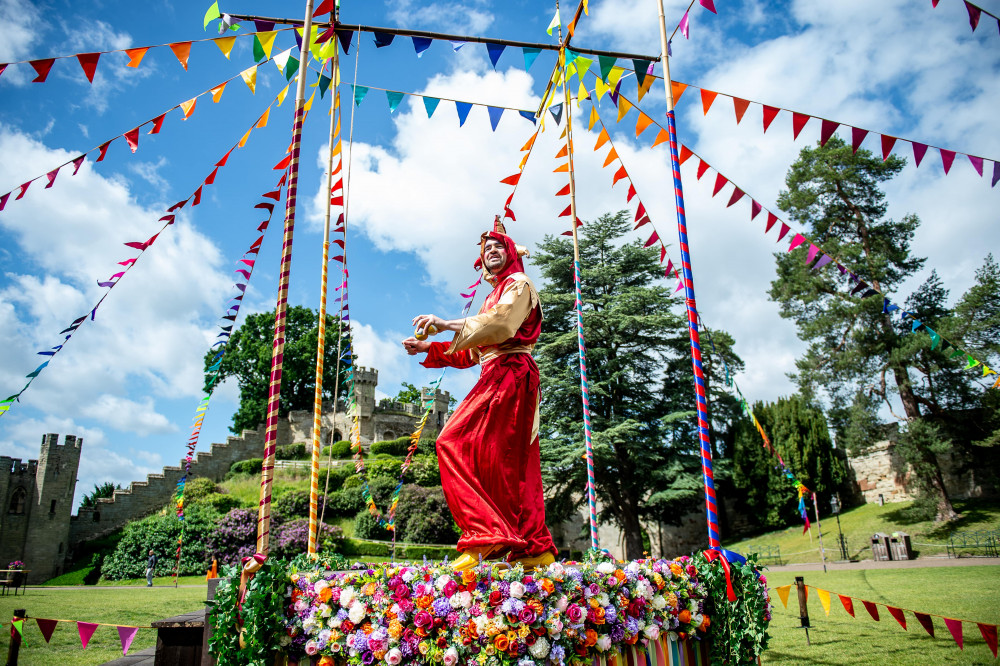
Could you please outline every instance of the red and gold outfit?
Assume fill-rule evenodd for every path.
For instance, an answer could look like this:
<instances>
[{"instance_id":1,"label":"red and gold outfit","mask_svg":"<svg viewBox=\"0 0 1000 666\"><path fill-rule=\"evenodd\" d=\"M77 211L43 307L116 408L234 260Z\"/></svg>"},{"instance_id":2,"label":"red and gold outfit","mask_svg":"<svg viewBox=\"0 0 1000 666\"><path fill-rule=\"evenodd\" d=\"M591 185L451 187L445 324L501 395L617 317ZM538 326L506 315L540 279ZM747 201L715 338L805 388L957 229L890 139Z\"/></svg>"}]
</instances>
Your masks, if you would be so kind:
<instances>
[{"instance_id":1,"label":"red and gold outfit","mask_svg":"<svg viewBox=\"0 0 1000 666\"><path fill-rule=\"evenodd\" d=\"M449 419L436 441L443 489L451 511L463 533L458 543L459 551L495 546L510 550L510 559L537 556L546 552L557 553L545 522L538 435L539 372L531 353L541 331L542 315L537 292L526 274L512 238L496 231L483 235L503 242L508 260L503 269L488 278L494 286L477 315L468 318L451 343L432 342L422 365L429 368L482 366L480 379Z\"/></svg>"}]
</instances>

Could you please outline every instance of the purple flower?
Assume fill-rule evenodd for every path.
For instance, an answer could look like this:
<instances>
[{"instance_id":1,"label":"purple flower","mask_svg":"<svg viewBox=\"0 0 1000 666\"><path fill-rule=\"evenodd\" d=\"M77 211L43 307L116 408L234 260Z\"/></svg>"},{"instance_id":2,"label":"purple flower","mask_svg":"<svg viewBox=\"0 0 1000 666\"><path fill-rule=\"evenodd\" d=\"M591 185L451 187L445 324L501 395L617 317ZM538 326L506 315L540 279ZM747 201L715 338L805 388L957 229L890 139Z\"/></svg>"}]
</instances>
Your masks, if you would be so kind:
<instances>
[{"instance_id":1,"label":"purple flower","mask_svg":"<svg viewBox=\"0 0 1000 666\"><path fill-rule=\"evenodd\" d=\"M435 615L439 617L444 617L452 610L449 601L444 598L438 598L433 601L432 606Z\"/></svg>"}]
</instances>

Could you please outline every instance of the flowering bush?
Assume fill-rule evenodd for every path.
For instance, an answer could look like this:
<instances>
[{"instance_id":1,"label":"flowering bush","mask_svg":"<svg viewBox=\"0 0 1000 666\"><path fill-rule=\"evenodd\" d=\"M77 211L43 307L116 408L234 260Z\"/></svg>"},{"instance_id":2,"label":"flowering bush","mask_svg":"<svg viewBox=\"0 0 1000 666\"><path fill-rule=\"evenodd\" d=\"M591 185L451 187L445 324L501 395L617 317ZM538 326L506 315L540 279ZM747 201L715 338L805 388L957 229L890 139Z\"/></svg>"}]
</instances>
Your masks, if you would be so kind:
<instances>
[{"instance_id":1,"label":"flowering bush","mask_svg":"<svg viewBox=\"0 0 1000 666\"><path fill-rule=\"evenodd\" d=\"M271 539L270 552L276 557L289 559L308 551L309 519L297 519L280 525L275 529ZM340 527L327 525L322 522L318 527L317 544L318 550L333 552L338 541L343 538L343 532Z\"/></svg>"},{"instance_id":2,"label":"flowering bush","mask_svg":"<svg viewBox=\"0 0 1000 666\"><path fill-rule=\"evenodd\" d=\"M400 566L388 564L348 573L305 571L292 573L287 591L285 614L286 635L280 643L291 659L319 655L323 665L346 660L350 665L440 663L448 666L481 664L560 665L631 645L641 647L660 638L701 640L712 623L706 611L707 591L692 560L686 556L673 560L649 560L626 563L596 557L584 563L569 565L558 563L529 574L518 567L498 575L488 567L457 573L446 566Z\"/></svg>"},{"instance_id":3,"label":"flowering bush","mask_svg":"<svg viewBox=\"0 0 1000 666\"><path fill-rule=\"evenodd\" d=\"M210 561L215 560L223 564L239 564L242 558L252 556L256 550L257 521L258 513L257 509L233 509L220 520L214 530L209 534L205 545L206 559ZM276 529L280 525L279 516L272 516L272 528Z\"/></svg>"},{"instance_id":4,"label":"flowering bush","mask_svg":"<svg viewBox=\"0 0 1000 666\"><path fill-rule=\"evenodd\" d=\"M7 568L10 570L23 570L25 566L23 561L17 560L9 563Z\"/></svg>"}]
</instances>

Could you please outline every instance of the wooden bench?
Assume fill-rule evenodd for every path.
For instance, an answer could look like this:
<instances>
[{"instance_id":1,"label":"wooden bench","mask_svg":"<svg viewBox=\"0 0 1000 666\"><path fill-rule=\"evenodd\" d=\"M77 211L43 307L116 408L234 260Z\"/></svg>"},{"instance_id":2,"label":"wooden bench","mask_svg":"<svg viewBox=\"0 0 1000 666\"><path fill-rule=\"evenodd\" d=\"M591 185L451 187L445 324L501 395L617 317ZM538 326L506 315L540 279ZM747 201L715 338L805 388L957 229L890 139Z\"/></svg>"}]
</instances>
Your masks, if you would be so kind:
<instances>
[{"instance_id":1,"label":"wooden bench","mask_svg":"<svg viewBox=\"0 0 1000 666\"><path fill-rule=\"evenodd\" d=\"M949 558L959 558L962 551L982 551L983 555L989 557L1000 557L1000 531L991 530L983 531L965 531L953 532L950 536L946 549Z\"/></svg>"},{"instance_id":2,"label":"wooden bench","mask_svg":"<svg viewBox=\"0 0 1000 666\"><path fill-rule=\"evenodd\" d=\"M0 570L0 588L2 588L0 595L6 595L9 590L13 590L16 597L17 591L20 587L23 595L25 591L27 575L30 570Z\"/></svg>"}]
</instances>

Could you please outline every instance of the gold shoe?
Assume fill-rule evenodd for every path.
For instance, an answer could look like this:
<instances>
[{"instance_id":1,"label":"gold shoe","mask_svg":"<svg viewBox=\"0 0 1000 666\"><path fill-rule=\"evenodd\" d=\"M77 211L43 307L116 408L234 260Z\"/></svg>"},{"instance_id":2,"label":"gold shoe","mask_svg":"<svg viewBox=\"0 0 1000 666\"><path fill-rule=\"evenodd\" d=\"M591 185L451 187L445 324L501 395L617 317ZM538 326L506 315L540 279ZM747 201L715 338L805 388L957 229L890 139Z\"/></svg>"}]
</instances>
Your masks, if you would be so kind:
<instances>
[{"instance_id":1,"label":"gold shoe","mask_svg":"<svg viewBox=\"0 0 1000 666\"><path fill-rule=\"evenodd\" d=\"M544 568L554 563L555 559L551 552L545 551L539 555L531 557L518 558L516 562L521 564L525 571L532 571L540 568Z\"/></svg>"},{"instance_id":2,"label":"gold shoe","mask_svg":"<svg viewBox=\"0 0 1000 666\"><path fill-rule=\"evenodd\" d=\"M496 546L488 546L479 548L472 548L462 553L457 559L452 562L452 568L456 571L462 571L474 568L480 564L480 559L485 560L496 550Z\"/></svg>"}]
</instances>

